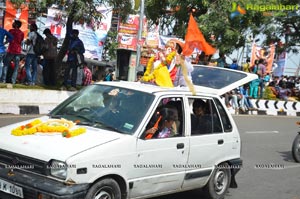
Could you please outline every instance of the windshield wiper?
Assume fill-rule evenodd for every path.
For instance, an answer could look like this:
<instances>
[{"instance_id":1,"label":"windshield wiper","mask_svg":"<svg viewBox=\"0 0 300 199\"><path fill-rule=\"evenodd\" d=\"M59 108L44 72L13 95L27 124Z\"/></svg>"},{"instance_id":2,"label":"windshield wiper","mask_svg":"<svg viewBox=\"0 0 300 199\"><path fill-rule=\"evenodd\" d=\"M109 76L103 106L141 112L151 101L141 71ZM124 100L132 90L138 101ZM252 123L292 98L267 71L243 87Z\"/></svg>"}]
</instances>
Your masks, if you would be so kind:
<instances>
[{"instance_id":1,"label":"windshield wiper","mask_svg":"<svg viewBox=\"0 0 300 199\"><path fill-rule=\"evenodd\" d=\"M89 126L93 126L94 124L95 123L89 122L83 121L85 122L80 121L75 123L77 124L75 125L80 125Z\"/></svg>"},{"instance_id":2,"label":"windshield wiper","mask_svg":"<svg viewBox=\"0 0 300 199\"><path fill-rule=\"evenodd\" d=\"M55 119L61 119L62 117L62 115L56 115L48 114L49 117Z\"/></svg>"}]
</instances>

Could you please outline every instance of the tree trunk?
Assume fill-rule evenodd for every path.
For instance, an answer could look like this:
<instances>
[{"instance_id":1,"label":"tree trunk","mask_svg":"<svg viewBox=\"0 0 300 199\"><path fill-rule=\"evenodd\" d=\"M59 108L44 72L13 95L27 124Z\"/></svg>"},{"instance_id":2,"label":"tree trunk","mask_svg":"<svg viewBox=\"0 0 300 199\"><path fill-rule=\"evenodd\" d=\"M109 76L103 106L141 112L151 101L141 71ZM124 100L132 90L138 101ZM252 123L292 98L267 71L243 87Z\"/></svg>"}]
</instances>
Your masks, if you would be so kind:
<instances>
[{"instance_id":1,"label":"tree trunk","mask_svg":"<svg viewBox=\"0 0 300 199\"><path fill-rule=\"evenodd\" d=\"M69 43L70 39L70 31L72 30L74 19L74 15L76 11L76 5L74 5L75 3L72 5L72 9L69 15L68 16L66 24L66 34L64 40L60 49L57 56L55 63L56 71L57 75L57 82L61 83L63 81L64 69L65 69L64 66L67 65L63 63L63 60L68 50Z\"/></svg>"}]
</instances>

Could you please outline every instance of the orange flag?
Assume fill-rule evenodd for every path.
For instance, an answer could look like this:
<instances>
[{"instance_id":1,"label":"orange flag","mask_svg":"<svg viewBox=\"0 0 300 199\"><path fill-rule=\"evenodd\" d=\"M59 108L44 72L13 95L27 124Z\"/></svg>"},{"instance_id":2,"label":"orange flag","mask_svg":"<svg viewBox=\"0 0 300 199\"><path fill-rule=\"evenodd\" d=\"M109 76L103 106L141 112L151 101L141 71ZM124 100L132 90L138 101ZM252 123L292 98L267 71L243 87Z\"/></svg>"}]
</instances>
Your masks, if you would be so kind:
<instances>
[{"instance_id":1,"label":"orange flag","mask_svg":"<svg viewBox=\"0 0 300 199\"><path fill-rule=\"evenodd\" d=\"M21 11L21 12L17 18L17 11L14 7L10 0L6 0L6 7L4 21L4 29L9 30L13 28L12 25L14 21L14 19L18 18L22 23L22 25L20 29L24 34L24 37L27 38L28 30L28 7L27 5L19 11Z\"/></svg>"},{"instance_id":2,"label":"orange flag","mask_svg":"<svg viewBox=\"0 0 300 199\"><path fill-rule=\"evenodd\" d=\"M207 55L211 55L215 53L216 51L216 49L212 47L209 43L207 43L194 18L191 13L188 25L187 32L185 38L185 44L183 49L182 54L186 56L190 56L193 52L195 48L196 48L204 52L206 56Z\"/></svg>"}]
</instances>

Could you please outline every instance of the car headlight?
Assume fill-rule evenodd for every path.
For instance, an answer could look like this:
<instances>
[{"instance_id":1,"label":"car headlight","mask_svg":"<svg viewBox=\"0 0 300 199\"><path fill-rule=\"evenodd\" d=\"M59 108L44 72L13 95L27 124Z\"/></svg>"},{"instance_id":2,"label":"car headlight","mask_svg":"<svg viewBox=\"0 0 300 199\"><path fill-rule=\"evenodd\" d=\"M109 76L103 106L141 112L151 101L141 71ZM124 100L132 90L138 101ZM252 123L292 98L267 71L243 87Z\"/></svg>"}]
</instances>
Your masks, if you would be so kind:
<instances>
[{"instance_id":1,"label":"car headlight","mask_svg":"<svg viewBox=\"0 0 300 199\"><path fill-rule=\"evenodd\" d=\"M67 164L64 162L56 160L52 160L50 163L49 168L50 166L50 174L55 177L62 179L66 179L67 175Z\"/></svg>"}]
</instances>

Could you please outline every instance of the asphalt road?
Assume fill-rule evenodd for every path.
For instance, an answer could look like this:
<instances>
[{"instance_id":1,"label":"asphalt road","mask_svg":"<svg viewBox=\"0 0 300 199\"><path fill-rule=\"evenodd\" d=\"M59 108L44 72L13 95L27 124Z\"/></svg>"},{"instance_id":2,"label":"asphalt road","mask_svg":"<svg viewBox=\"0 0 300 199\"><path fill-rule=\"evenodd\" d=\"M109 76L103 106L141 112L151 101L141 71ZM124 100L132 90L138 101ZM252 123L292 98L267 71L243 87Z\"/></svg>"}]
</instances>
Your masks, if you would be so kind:
<instances>
[{"instance_id":1,"label":"asphalt road","mask_svg":"<svg viewBox=\"0 0 300 199\"><path fill-rule=\"evenodd\" d=\"M295 163L291 155L291 148L293 140L296 135L296 132L300 130L296 125L296 121L300 121L300 118L283 116L282 117L266 116L254 116L234 116L239 128L242 140L242 159L245 161L243 167L236 177L238 185L238 189L230 189L225 199L300 199L300 163ZM151 198L154 199L206 199L200 189L183 193L168 195L163 197ZM27 119L33 116L22 116L0 115L0 127L18 121Z\"/></svg>"}]
</instances>

